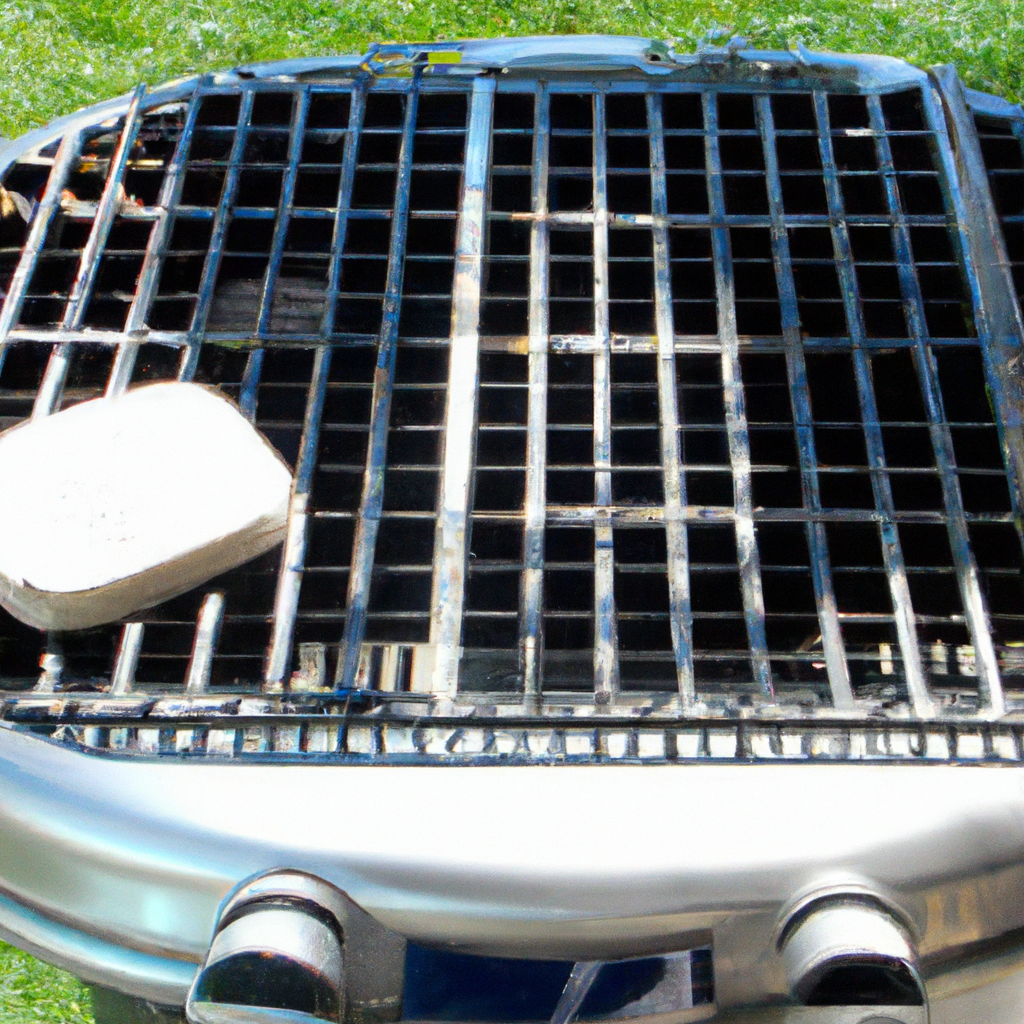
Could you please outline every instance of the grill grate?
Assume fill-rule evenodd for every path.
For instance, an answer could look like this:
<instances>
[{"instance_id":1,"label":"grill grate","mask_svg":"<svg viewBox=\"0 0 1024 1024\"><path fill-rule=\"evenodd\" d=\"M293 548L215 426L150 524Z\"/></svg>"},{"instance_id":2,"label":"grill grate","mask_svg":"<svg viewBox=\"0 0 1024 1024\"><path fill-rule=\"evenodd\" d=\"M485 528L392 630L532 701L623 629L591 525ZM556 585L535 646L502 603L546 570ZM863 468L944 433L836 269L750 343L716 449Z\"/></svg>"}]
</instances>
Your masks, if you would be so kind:
<instances>
[{"instance_id":1,"label":"grill grate","mask_svg":"<svg viewBox=\"0 0 1024 1024\"><path fill-rule=\"evenodd\" d=\"M424 79L419 68L410 77L307 83L198 79L193 96L168 104L140 89L120 122L76 129L10 164L3 183L35 201L33 221L0 220L0 412L5 426L144 381L189 378L222 389L275 445L296 472L288 539L280 550L115 627L44 638L4 614L0 623L0 671L7 687L166 692L433 694L439 706L509 704L529 711L606 705L699 715L768 704L841 715L859 708L1002 712L1024 681L1019 492L1003 461L1002 379L994 372L940 98L928 84L879 95L797 88L766 90L620 82ZM1024 122L982 117L977 126L1012 267L1020 270Z\"/></svg>"}]
</instances>

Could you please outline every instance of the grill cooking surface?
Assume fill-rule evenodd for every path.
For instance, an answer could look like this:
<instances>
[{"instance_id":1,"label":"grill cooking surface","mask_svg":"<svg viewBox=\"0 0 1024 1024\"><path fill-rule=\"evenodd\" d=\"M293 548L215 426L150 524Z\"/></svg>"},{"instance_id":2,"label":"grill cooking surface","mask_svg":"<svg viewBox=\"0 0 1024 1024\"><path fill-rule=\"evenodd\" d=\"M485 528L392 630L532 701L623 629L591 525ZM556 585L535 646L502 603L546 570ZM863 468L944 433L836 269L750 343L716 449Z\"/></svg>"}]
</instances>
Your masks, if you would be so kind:
<instances>
[{"instance_id":1,"label":"grill cooking surface","mask_svg":"<svg viewBox=\"0 0 1024 1024\"><path fill-rule=\"evenodd\" d=\"M172 103L139 90L123 118L77 128L11 163L2 182L34 205L29 224L14 212L0 220L0 413L6 426L150 380L197 380L230 395L295 470L287 546L114 627L44 636L0 612L0 672L10 694L5 715L89 744L147 750L570 755L670 756L1020 756L1016 727L950 725L1019 708L1024 672L1019 491L1003 464L1017 437L1002 415L1005 382L993 363L940 94L928 81L867 95L820 81L755 86L619 76L429 74L415 61L410 74L202 79ZM1022 123L985 118L979 128L1012 261L1021 255ZM510 740L467 729L475 718L498 714ZM750 731L721 716L786 719ZM561 716L568 732L535 731L540 715Z\"/></svg>"}]
</instances>

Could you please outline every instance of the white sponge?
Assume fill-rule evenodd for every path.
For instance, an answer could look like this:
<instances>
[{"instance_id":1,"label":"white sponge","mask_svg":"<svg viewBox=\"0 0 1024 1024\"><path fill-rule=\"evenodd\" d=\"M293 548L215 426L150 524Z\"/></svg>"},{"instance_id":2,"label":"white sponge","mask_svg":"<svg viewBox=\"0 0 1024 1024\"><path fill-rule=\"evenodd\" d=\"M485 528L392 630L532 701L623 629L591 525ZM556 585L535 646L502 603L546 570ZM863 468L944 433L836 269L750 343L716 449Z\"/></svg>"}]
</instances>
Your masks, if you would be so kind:
<instances>
[{"instance_id":1,"label":"white sponge","mask_svg":"<svg viewBox=\"0 0 1024 1024\"><path fill-rule=\"evenodd\" d=\"M0 435L0 603L21 621L43 629L63 630L85 628L114 620L177 595L270 549L285 537L292 474L281 458L227 398L199 385L174 382L142 386L119 396L88 401L53 415L24 423Z\"/></svg>"}]
</instances>

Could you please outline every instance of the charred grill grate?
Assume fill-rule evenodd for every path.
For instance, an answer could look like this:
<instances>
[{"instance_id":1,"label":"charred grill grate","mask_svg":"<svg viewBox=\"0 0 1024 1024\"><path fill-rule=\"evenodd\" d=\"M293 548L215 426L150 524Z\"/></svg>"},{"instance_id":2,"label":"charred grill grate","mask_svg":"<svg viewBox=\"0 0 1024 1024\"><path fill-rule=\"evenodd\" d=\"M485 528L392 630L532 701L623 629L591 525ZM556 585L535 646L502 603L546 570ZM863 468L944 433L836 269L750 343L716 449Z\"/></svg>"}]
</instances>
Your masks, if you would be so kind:
<instances>
[{"instance_id":1,"label":"charred grill grate","mask_svg":"<svg viewBox=\"0 0 1024 1024\"><path fill-rule=\"evenodd\" d=\"M341 84L200 79L191 95L170 103L139 91L121 120L78 128L10 164L3 184L35 201L33 220L0 220L0 414L8 425L147 380L195 379L230 394L296 470L287 547L116 627L44 637L2 615L0 666L7 687L201 694L305 692L320 702L438 699L539 711L598 705L697 716L749 705L840 715L860 709L1000 713L1024 681L1019 492L1002 456L1014 440L1001 416L985 321L939 92L926 82L884 93L561 80L424 78L419 68L407 79L359 75ZM978 127L1011 260L1017 259L1022 123L984 118Z\"/></svg>"}]
</instances>

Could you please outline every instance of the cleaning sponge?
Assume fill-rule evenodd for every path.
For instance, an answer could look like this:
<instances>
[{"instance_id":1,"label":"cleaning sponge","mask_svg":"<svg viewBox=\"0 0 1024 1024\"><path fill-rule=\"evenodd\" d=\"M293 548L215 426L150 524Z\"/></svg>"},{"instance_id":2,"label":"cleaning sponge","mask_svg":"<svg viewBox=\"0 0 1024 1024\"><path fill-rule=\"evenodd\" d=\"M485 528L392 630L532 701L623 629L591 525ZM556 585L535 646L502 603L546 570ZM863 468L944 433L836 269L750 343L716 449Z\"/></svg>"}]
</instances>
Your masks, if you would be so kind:
<instances>
[{"instance_id":1,"label":"cleaning sponge","mask_svg":"<svg viewBox=\"0 0 1024 1024\"><path fill-rule=\"evenodd\" d=\"M228 399L200 385L174 382L146 385L117 396L85 402L53 415L24 423L0 435L0 603L21 621L45 630L79 629L110 622L181 593L270 549L285 537L292 474L279 455Z\"/></svg>"}]
</instances>

